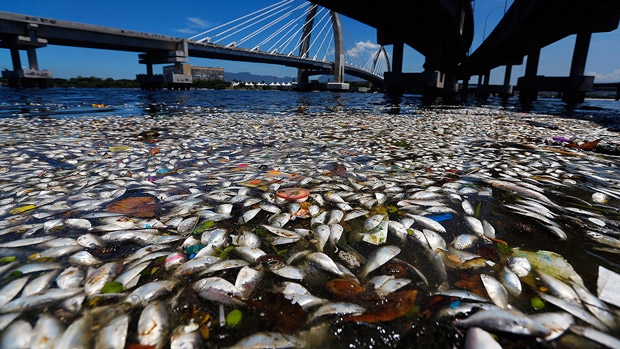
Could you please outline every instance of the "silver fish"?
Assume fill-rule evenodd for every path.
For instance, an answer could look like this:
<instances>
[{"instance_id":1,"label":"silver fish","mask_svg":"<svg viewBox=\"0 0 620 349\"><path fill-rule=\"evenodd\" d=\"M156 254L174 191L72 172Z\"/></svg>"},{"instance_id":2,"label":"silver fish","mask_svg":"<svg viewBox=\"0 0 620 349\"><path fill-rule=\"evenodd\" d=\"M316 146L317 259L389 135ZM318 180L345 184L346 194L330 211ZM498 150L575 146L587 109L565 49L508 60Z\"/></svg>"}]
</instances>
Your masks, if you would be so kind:
<instances>
[{"instance_id":1,"label":"silver fish","mask_svg":"<svg viewBox=\"0 0 620 349\"><path fill-rule=\"evenodd\" d=\"M363 313L366 309L358 304L345 302L331 302L333 303L328 303L321 306L309 315L307 322L309 323L320 317L333 314L342 315L358 315Z\"/></svg>"},{"instance_id":2,"label":"silver fish","mask_svg":"<svg viewBox=\"0 0 620 349\"><path fill-rule=\"evenodd\" d=\"M74 296L78 294L83 293L83 289L81 288L59 289L53 288L39 294L28 297L19 297L5 304L4 306L0 307L0 314L15 312L21 312L57 303L63 300Z\"/></svg>"},{"instance_id":3,"label":"silver fish","mask_svg":"<svg viewBox=\"0 0 620 349\"><path fill-rule=\"evenodd\" d=\"M499 273L499 279L502 284L509 293L514 296L518 296L521 294L522 290L521 280L519 278L515 273L505 266L504 266Z\"/></svg>"},{"instance_id":4,"label":"silver fish","mask_svg":"<svg viewBox=\"0 0 620 349\"><path fill-rule=\"evenodd\" d=\"M467 331L465 341L465 348L468 349L484 348L487 349L501 349L502 347L494 338L491 334L478 327L470 327Z\"/></svg>"},{"instance_id":5,"label":"silver fish","mask_svg":"<svg viewBox=\"0 0 620 349\"><path fill-rule=\"evenodd\" d=\"M582 307L581 301L579 297L575 291L572 287L556 278L545 273L539 270L536 270L536 273L543 283L549 290L550 293L564 300L571 302L577 306Z\"/></svg>"},{"instance_id":6,"label":"silver fish","mask_svg":"<svg viewBox=\"0 0 620 349\"><path fill-rule=\"evenodd\" d=\"M560 336L574 323L574 319L569 313L563 312L546 312L542 313L538 313L530 315L530 319L535 321L547 328L551 332L550 335L546 336L544 340L550 341Z\"/></svg>"},{"instance_id":7,"label":"silver fish","mask_svg":"<svg viewBox=\"0 0 620 349\"><path fill-rule=\"evenodd\" d=\"M198 332L199 326L193 323L189 325L180 325L175 328L170 336L170 349L198 349L202 347L202 338L199 331Z\"/></svg>"},{"instance_id":8,"label":"silver fish","mask_svg":"<svg viewBox=\"0 0 620 349\"><path fill-rule=\"evenodd\" d=\"M258 332L240 340L232 346L236 348L295 348L304 347L303 343L293 335L289 335L278 332Z\"/></svg>"},{"instance_id":9,"label":"silver fish","mask_svg":"<svg viewBox=\"0 0 620 349\"><path fill-rule=\"evenodd\" d=\"M446 233L446 229L439 223L429 218L423 216L410 214L405 214L409 217L414 219L414 225L419 226L419 227L424 229L424 228L432 230L439 233Z\"/></svg>"},{"instance_id":10,"label":"silver fish","mask_svg":"<svg viewBox=\"0 0 620 349\"><path fill-rule=\"evenodd\" d=\"M544 300L564 310L574 316L588 323L598 329L604 331L608 330L607 326L590 313L584 309L572 303L545 293L540 293L540 297Z\"/></svg>"},{"instance_id":11,"label":"silver fish","mask_svg":"<svg viewBox=\"0 0 620 349\"><path fill-rule=\"evenodd\" d=\"M588 291L586 288L582 287L574 282L570 282L572 287L581 300L583 305L594 315L602 322L607 326L612 329L617 327L618 323L618 317L614 315L612 309L603 302L597 297Z\"/></svg>"},{"instance_id":12,"label":"silver fish","mask_svg":"<svg viewBox=\"0 0 620 349\"><path fill-rule=\"evenodd\" d=\"M372 252L369 256L358 276L362 280L366 278L369 273L380 267L400 253L402 251L399 247L391 245L383 246Z\"/></svg>"},{"instance_id":13,"label":"silver fish","mask_svg":"<svg viewBox=\"0 0 620 349\"><path fill-rule=\"evenodd\" d=\"M48 313L42 313L39 317L35 325L31 341L30 348L37 349L43 349L52 348L52 344L64 333L65 327L58 318Z\"/></svg>"},{"instance_id":14,"label":"silver fish","mask_svg":"<svg viewBox=\"0 0 620 349\"><path fill-rule=\"evenodd\" d=\"M170 311L166 303L159 301L153 301L146 306L140 315L138 322L138 339L140 344L153 346L158 349L162 348L167 341L170 330Z\"/></svg>"},{"instance_id":15,"label":"silver fish","mask_svg":"<svg viewBox=\"0 0 620 349\"><path fill-rule=\"evenodd\" d=\"M498 310L492 310L480 311L472 315L465 319L456 321L455 324L458 327L468 328L473 327L478 327L490 331L499 331L532 336L539 337L544 337L548 336L552 333L545 327L526 316L506 310L500 309Z\"/></svg>"},{"instance_id":16,"label":"silver fish","mask_svg":"<svg viewBox=\"0 0 620 349\"><path fill-rule=\"evenodd\" d=\"M0 289L0 307L4 306L7 303L13 299L22 289L28 281L28 277L22 277L17 279L10 282Z\"/></svg>"},{"instance_id":17,"label":"silver fish","mask_svg":"<svg viewBox=\"0 0 620 349\"><path fill-rule=\"evenodd\" d=\"M171 292L177 284L177 281L171 280L162 280L145 284L139 287L126 297L125 302L134 305L143 305L163 295L165 295Z\"/></svg>"},{"instance_id":18,"label":"silver fish","mask_svg":"<svg viewBox=\"0 0 620 349\"><path fill-rule=\"evenodd\" d=\"M487 293L495 305L505 310L508 306L508 296L507 291L505 288L498 280L491 276L486 274L481 274L480 277L487 292Z\"/></svg>"},{"instance_id":19,"label":"silver fish","mask_svg":"<svg viewBox=\"0 0 620 349\"><path fill-rule=\"evenodd\" d=\"M112 281L117 274L121 266L119 262L110 262L105 264L95 271L88 276L84 284L84 289L87 295L91 296L100 292L103 287L107 282Z\"/></svg>"},{"instance_id":20,"label":"silver fish","mask_svg":"<svg viewBox=\"0 0 620 349\"><path fill-rule=\"evenodd\" d=\"M39 276L28 283L24 288L21 295L22 297L26 297L37 294L49 288L58 274L60 273L60 270L54 270L49 272L48 272Z\"/></svg>"},{"instance_id":21,"label":"silver fish","mask_svg":"<svg viewBox=\"0 0 620 349\"><path fill-rule=\"evenodd\" d=\"M579 326L574 325L570 327L571 331L575 333L605 346L609 348L616 349L620 348L620 340L617 338L606 333L590 328Z\"/></svg>"},{"instance_id":22,"label":"silver fish","mask_svg":"<svg viewBox=\"0 0 620 349\"><path fill-rule=\"evenodd\" d=\"M234 285L225 279L218 277L209 277L197 281L191 286L197 293L198 291L199 296L205 299L218 302L224 304L235 305L237 306L245 304L241 300L241 291Z\"/></svg>"},{"instance_id":23,"label":"silver fish","mask_svg":"<svg viewBox=\"0 0 620 349\"><path fill-rule=\"evenodd\" d=\"M129 324L129 315L123 313L122 315L109 321L99 332L95 341L95 349L121 349L125 348Z\"/></svg>"},{"instance_id":24,"label":"silver fish","mask_svg":"<svg viewBox=\"0 0 620 349\"><path fill-rule=\"evenodd\" d=\"M33 329L29 322L19 319L12 322L5 330L0 338L0 348L29 348L33 334Z\"/></svg>"}]
</instances>

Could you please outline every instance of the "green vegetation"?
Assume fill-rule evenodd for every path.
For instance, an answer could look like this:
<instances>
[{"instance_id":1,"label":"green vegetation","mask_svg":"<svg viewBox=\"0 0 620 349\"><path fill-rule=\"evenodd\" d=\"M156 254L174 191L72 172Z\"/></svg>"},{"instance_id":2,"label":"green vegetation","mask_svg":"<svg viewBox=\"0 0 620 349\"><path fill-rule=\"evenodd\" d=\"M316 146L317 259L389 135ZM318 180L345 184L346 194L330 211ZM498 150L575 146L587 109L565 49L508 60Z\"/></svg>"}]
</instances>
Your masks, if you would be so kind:
<instances>
[{"instance_id":1,"label":"green vegetation","mask_svg":"<svg viewBox=\"0 0 620 349\"><path fill-rule=\"evenodd\" d=\"M140 83L134 79L122 79L116 80L111 78L87 77L79 76L77 77L68 79L58 78L49 79L47 82L47 87L57 87L66 88L70 87L81 88L141 88ZM192 86L194 88L222 89L230 88L230 83L222 80L208 80L206 81L195 81ZM0 85L4 86L8 86L8 79L4 78L0 78Z\"/></svg>"},{"instance_id":2,"label":"green vegetation","mask_svg":"<svg viewBox=\"0 0 620 349\"><path fill-rule=\"evenodd\" d=\"M195 81L192 85L193 88L197 88L212 89L221 90L230 88L230 82L229 82L222 80L202 80L200 81Z\"/></svg>"},{"instance_id":3,"label":"green vegetation","mask_svg":"<svg viewBox=\"0 0 620 349\"><path fill-rule=\"evenodd\" d=\"M48 87L65 87L88 88L139 88L140 84L135 80L123 79L117 80L110 78L102 79L94 76L86 77L79 76L75 78L65 79L56 78L52 79L48 82Z\"/></svg>"}]
</instances>

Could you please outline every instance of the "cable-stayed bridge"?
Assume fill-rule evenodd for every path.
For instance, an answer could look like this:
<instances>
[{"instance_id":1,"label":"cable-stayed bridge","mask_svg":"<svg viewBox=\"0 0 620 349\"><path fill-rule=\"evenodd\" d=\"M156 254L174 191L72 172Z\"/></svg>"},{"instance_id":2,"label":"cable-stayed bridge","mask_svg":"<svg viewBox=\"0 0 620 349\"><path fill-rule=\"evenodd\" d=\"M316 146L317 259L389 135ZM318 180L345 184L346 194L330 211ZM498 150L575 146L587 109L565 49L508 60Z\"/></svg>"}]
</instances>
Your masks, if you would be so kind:
<instances>
[{"instance_id":1,"label":"cable-stayed bridge","mask_svg":"<svg viewBox=\"0 0 620 349\"><path fill-rule=\"evenodd\" d=\"M139 52L139 61L146 65L146 73L139 76L146 86L157 86L164 83L180 86L192 80L182 72L182 65L192 57L274 64L298 68L298 83L305 83L311 75L332 75L337 88L345 88L344 79L345 74L361 78L379 86L383 85L383 73L389 69L389 59L385 50L381 46L368 43L376 51L362 59L353 46L346 48L342 29L337 13L306 1L294 0L283 0L189 38L180 38L66 21L12 13L0 12L0 32L1 46L11 51L13 70L2 72L14 86L21 80L32 82L42 82L51 76L51 72L40 69L35 50L48 45L58 45ZM168 76L153 73L153 67L157 64L175 64L174 72ZM22 68L19 50L27 51L29 68Z\"/></svg>"}]
</instances>

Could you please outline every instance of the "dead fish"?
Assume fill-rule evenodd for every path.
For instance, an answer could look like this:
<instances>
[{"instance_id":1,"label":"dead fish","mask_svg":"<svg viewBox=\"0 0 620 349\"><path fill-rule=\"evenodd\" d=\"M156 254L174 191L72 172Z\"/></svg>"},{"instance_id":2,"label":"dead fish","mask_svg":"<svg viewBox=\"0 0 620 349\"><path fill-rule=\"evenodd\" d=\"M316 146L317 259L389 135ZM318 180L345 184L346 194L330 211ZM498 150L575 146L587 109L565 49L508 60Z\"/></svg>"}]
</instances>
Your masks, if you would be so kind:
<instances>
[{"instance_id":1,"label":"dead fish","mask_svg":"<svg viewBox=\"0 0 620 349\"><path fill-rule=\"evenodd\" d=\"M465 341L465 348L468 349L484 348L487 349L501 349L502 347L494 338L491 334L478 327L470 327L467 331Z\"/></svg>"},{"instance_id":2,"label":"dead fish","mask_svg":"<svg viewBox=\"0 0 620 349\"><path fill-rule=\"evenodd\" d=\"M304 343L294 336L285 334L278 332L257 332L238 341L233 347L238 348L295 348L304 347Z\"/></svg>"},{"instance_id":3,"label":"dead fish","mask_svg":"<svg viewBox=\"0 0 620 349\"><path fill-rule=\"evenodd\" d=\"M544 340L550 341L564 334L565 331L574 323L574 319L569 313L563 312L546 312L542 313L530 314L530 319L535 321L547 328L551 332L550 335L546 336Z\"/></svg>"},{"instance_id":4,"label":"dead fish","mask_svg":"<svg viewBox=\"0 0 620 349\"><path fill-rule=\"evenodd\" d=\"M577 334L610 348L616 349L620 348L620 340L617 338L608 334L591 328L573 325L569 328L572 332Z\"/></svg>"},{"instance_id":5,"label":"dead fish","mask_svg":"<svg viewBox=\"0 0 620 349\"><path fill-rule=\"evenodd\" d=\"M14 321L4 330L0 339L0 348L29 348L33 334L33 329L29 322L19 319Z\"/></svg>"},{"instance_id":6,"label":"dead fish","mask_svg":"<svg viewBox=\"0 0 620 349\"><path fill-rule=\"evenodd\" d=\"M521 257L509 257L505 265L519 277L524 277L528 275L531 269L531 265L527 258Z\"/></svg>"},{"instance_id":7,"label":"dead fish","mask_svg":"<svg viewBox=\"0 0 620 349\"><path fill-rule=\"evenodd\" d=\"M380 267L393 258L401 252L400 248L396 246L389 245L387 246L383 246L372 252L368 257L367 261L358 275L359 278L363 280L371 272Z\"/></svg>"},{"instance_id":8,"label":"dead fish","mask_svg":"<svg viewBox=\"0 0 620 349\"><path fill-rule=\"evenodd\" d=\"M504 266L499 273L499 279L507 291L513 296L518 296L521 294L522 290L521 280L519 278L515 273L505 266Z\"/></svg>"},{"instance_id":9,"label":"dead fish","mask_svg":"<svg viewBox=\"0 0 620 349\"><path fill-rule=\"evenodd\" d=\"M468 328L473 327L479 327L489 331L498 331L540 337L550 336L551 332L547 328L525 316L507 310L499 309L497 310L492 310L480 311L472 315L465 319L456 321L454 324L458 327Z\"/></svg>"},{"instance_id":10,"label":"dead fish","mask_svg":"<svg viewBox=\"0 0 620 349\"><path fill-rule=\"evenodd\" d=\"M0 289L0 307L4 306L7 303L13 299L22 289L28 281L28 277L22 277L17 279L10 282Z\"/></svg>"},{"instance_id":11,"label":"dead fish","mask_svg":"<svg viewBox=\"0 0 620 349\"><path fill-rule=\"evenodd\" d=\"M505 310L508 306L508 294L505 288L498 280L491 276L486 274L481 274L480 277L489 296L495 305Z\"/></svg>"},{"instance_id":12,"label":"dead fish","mask_svg":"<svg viewBox=\"0 0 620 349\"><path fill-rule=\"evenodd\" d=\"M333 303L328 303L321 306L308 316L307 322L309 323L320 317L328 315L359 315L363 313L366 309L358 304L346 302L331 302Z\"/></svg>"},{"instance_id":13,"label":"dead fish","mask_svg":"<svg viewBox=\"0 0 620 349\"><path fill-rule=\"evenodd\" d=\"M465 216L465 221L468 227L478 236L483 237L484 235L484 228L482 222L478 219L474 217L470 216Z\"/></svg>"},{"instance_id":14,"label":"dead fish","mask_svg":"<svg viewBox=\"0 0 620 349\"><path fill-rule=\"evenodd\" d=\"M161 281L156 281L145 284L139 287L126 297L124 301L129 304L138 306L143 305L163 295L165 295L171 292L177 284L177 281L173 280L159 280Z\"/></svg>"},{"instance_id":15,"label":"dead fish","mask_svg":"<svg viewBox=\"0 0 620 349\"><path fill-rule=\"evenodd\" d=\"M582 307L581 300L572 287L556 278L545 273L540 270L536 270L536 273L546 287L548 288L550 293L562 299L570 302L579 307Z\"/></svg>"},{"instance_id":16,"label":"dead fish","mask_svg":"<svg viewBox=\"0 0 620 349\"><path fill-rule=\"evenodd\" d=\"M87 295L91 296L100 292L103 287L107 282L112 281L117 274L120 269L121 265L119 262L110 262L105 264L88 276L84 284L84 289Z\"/></svg>"},{"instance_id":17,"label":"dead fish","mask_svg":"<svg viewBox=\"0 0 620 349\"><path fill-rule=\"evenodd\" d=\"M556 208L561 209L561 207L552 201L540 192L534 190L519 186L513 183L505 181L494 179L486 178L482 178L484 182L489 184L498 189L506 191L514 192L525 197L535 199Z\"/></svg>"},{"instance_id":18,"label":"dead fish","mask_svg":"<svg viewBox=\"0 0 620 349\"><path fill-rule=\"evenodd\" d=\"M197 281L191 286L197 293L198 291L199 296L205 299L218 302L224 304L239 306L244 304L241 300L241 292L235 285L224 279L219 277L208 277Z\"/></svg>"},{"instance_id":19,"label":"dead fish","mask_svg":"<svg viewBox=\"0 0 620 349\"><path fill-rule=\"evenodd\" d=\"M202 338L200 333L198 324L192 323L188 325L180 325L175 328L172 332L170 336L170 349L197 349L202 347Z\"/></svg>"},{"instance_id":20,"label":"dead fish","mask_svg":"<svg viewBox=\"0 0 620 349\"><path fill-rule=\"evenodd\" d=\"M82 288L75 288L61 289L51 288L39 294L26 297L18 297L7 303L4 306L0 307L0 314L15 312L21 312L58 303L58 302L84 292Z\"/></svg>"},{"instance_id":21,"label":"dead fish","mask_svg":"<svg viewBox=\"0 0 620 349\"><path fill-rule=\"evenodd\" d=\"M581 300L583 305L594 315L602 322L607 326L612 329L617 327L618 322L618 318L614 314L610 307L608 306L597 297L591 293L585 288L581 286L574 282L570 282L570 284L574 290Z\"/></svg>"},{"instance_id":22,"label":"dead fish","mask_svg":"<svg viewBox=\"0 0 620 349\"><path fill-rule=\"evenodd\" d=\"M95 349L121 349L125 348L128 334L129 320L129 314L122 314L122 315L109 321L99 332L95 341Z\"/></svg>"},{"instance_id":23,"label":"dead fish","mask_svg":"<svg viewBox=\"0 0 620 349\"><path fill-rule=\"evenodd\" d=\"M37 349L51 348L51 343L54 343L65 331L65 327L58 318L46 312L39 315L38 319L33 330L32 340L31 338L30 348Z\"/></svg>"},{"instance_id":24,"label":"dead fish","mask_svg":"<svg viewBox=\"0 0 620 349\"><path fill-rule=\"evenodd\" d=\"M602 331L606 331L609 329L603 323L590 313L584 309L572 303L545 293L540 293L540 297L544 300L564 310L574 316L588 323L598 329Z\"/></svg>"},{"instance_id":25,"label":"dead fish","mask_svg":"<svg viewBox=\"0 0 620 349\"><path fill-rule=\"evenodd\" d=\"M478 236L474 235L466 234L458 234L460 235L456 236L452 243L451 243L454 248L461 250L472 248L477 242L478 240Z\"/></svg>"},{"instance_id":26,"label":"dead fish","mask_svg":"<svg viewBox=\"0 0 620 349\"><path fill-rule=\"evenodd\" d=\"M422 229L426 228L434 231L440 233L446 233L446 229L439 223L429 218L423 216L411 214L407 214L405 215L415 220L413 224L422 228Z\"/></svg>"},{"instance_id":27,"label":"dead fish","mask_svg":"<svg viewBox=\"0 0 620 349\"><path fill-rule=\"evenodd\" d=\"M159 301L153 301L147 305L141 313L138 322L137 332L139 341L141 345L153 346L158 349L163 347L168 340L168 335L170 331L170 311L166 303Z\"/></svg>"}]
</instances>

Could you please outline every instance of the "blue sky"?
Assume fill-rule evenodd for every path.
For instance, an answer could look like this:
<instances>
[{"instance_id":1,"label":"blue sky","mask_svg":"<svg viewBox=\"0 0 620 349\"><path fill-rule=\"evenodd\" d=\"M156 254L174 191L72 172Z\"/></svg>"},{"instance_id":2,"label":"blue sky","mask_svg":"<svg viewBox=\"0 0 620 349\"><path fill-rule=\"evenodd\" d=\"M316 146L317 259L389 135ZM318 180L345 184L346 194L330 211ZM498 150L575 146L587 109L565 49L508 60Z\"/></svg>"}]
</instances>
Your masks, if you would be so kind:
<instances>
[{"instance_id":1,"label":"blue sky","mask_svg":"<svg viewBox=\"0 0 620 349\"><path fill-rule=\"evenodd\" d=\"M149 0L1 0L0 11L10 12L119 28L184 38L188 38L196 34L276 3L278 0L181 0L175 1ZM51 70L55 77L68 78L78 76L90 76L134 79L136 74L145 72L145 67L138 63L137 53L54 46L49 46L37 50L40 68ZM592 37L586 69L587 74L596 76L596 81L620 81L620 29L609 33L596 33ZM547 47L542 50L538 74L550 76L564 76L568 74L574 41L574 35ZM489 34L504 13L504 4L510 5L513 0L477 0L475 4L475 21L476 25L473 48L477 47L484 36ZM272 65L190 58L190 63L195 65L224 67L227 72L250 72L255 74L280 76L297 76L294 69ZM345 33L345 48L352 49L370 50L377 38L374 29L344 17L342 21ZM404 71L421 72L424 58L414 50L405 48ZM5 49L0 49L0 69L11 68L10 53ZM500 83L503 79L504 68L500 67L491 72L491 83ZM524 65L513 67L512 82L524 74ZM28 64L24 53L21 63ZM156 65L155 72L161 72L160 67ZM389 54L392 47L387 47Z\"/></svg>"}]
</instances>

